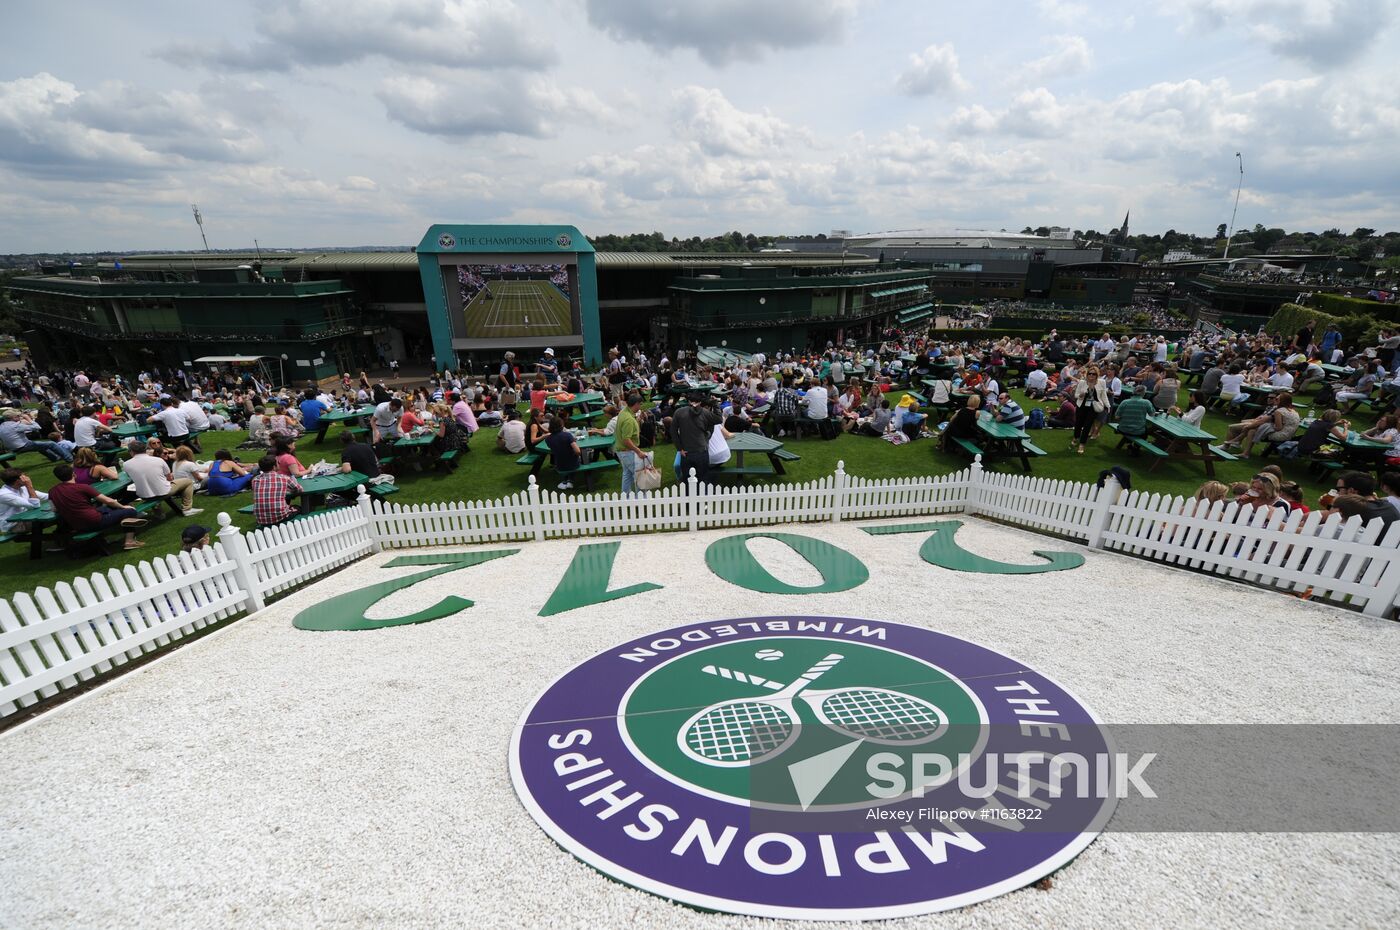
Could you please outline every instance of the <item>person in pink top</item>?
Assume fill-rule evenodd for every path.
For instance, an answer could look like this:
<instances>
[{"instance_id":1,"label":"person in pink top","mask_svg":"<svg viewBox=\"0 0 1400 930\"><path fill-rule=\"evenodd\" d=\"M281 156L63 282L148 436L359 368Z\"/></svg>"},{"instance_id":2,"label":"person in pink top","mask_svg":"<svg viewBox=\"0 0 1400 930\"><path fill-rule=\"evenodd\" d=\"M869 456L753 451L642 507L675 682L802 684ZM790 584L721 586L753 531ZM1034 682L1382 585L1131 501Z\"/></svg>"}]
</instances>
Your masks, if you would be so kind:
<instances>
[{"instance_id":1,"label":"person in pink top","mask_svg":"<svg viewBox=\"0 0 1400 930\"><path fill-rule=\"evenodd\" d=\"M452 415L457 422L466 432L468 436L476 432L479 427L476 417L469 404L459 394L452 394L454 402L452 409Z\"/></svg>"},{"instance_id":2,"label":"person in pink top","mask_svg":"<svg viewBox=\"0 0 1400 930\"><path fill-rule=\"evenodd\" d=\"M425 425L425 422L412 407L405 406L399 421L399 430L401 435L408 436L413 428Z\"/></svg>"},{"instance_id":3,"label":"person in pink top","mask_svg":"<svg viewBox=\"0 0 1400 930\"><path fill-rule=\"evenodd\" d=\"M287 440L279 440L276 445L275 450L276 472L292 477L299 477L307 474L308 470L300 463L295 454L296 449L295 442Z\"/></svg>"}]
</instances>

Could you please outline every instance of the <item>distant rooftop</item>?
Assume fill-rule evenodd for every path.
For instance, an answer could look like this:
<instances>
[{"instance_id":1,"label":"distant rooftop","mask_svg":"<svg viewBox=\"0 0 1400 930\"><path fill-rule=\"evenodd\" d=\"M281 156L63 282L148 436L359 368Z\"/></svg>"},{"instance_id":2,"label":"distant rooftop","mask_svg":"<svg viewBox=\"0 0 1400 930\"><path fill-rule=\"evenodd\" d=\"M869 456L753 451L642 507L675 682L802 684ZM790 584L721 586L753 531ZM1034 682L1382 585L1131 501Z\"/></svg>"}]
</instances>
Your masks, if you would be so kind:
<instances>
[{"instance_id":1,"label":"distant rooftop","mask_svg":"<svg viewBox=\"0 0 1400 930\"><path fill-rule=\"evenodd\" d=\"M255 253L160 253L133 255L120 259L122 266L130 268L232 268L261 260L263 265L272 267L321 269L333 271L386 270L417 271L419 258L415 252L332 251L328 252L266 252L260 257ZM596 263L598 268L670 268L728 266L750 264L756 266L822 266L835 264L858 265L874 262L870 257L850 255L844 257L830 252L700 253L666 252L596 252ZM474 256L463 253L462 260L471 262Z\"/></svg>"},{"instance_id":2,"label":"distant rooftop","mask_svg":"<svg viewBox=\"0 0 1400 930\"><path fill-rule=\"evenodd\" d=\"M845 245L867 248L909 248L913 247L936 248L1017 248L1072 249L1079 248L1075 240L1029 235L980 231L968 231L897 230L869 233L850 237L845 240Z\"/></svg>"}]
</instances>

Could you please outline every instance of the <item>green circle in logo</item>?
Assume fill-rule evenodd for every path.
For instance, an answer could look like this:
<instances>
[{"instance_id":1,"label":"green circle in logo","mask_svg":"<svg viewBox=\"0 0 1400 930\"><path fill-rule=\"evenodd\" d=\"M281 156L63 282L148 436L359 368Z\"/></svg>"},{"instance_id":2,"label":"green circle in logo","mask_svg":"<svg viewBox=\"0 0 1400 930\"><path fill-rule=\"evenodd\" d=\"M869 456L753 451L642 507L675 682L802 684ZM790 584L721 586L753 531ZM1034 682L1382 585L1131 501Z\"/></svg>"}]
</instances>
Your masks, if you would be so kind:
<instances>
[{"instance_id":1,"label":"green circle in logo","mask_svg":"<svg viewBox=\"0 0 1400 930\"><path fill-rule=\"evenodd\" d=\"M617 718L623 739L649 768L668 780L710 796L750 806L781 809L838 809L870 806L866 761L876 753L933 750L950 758L977 756L987 717L981 703L960 681L929 662L883 646L829 638L775 636L722 643L676 657L641 677L623 697ZM827 754L834 772L818 792L802 794L792 766Z\"/></svg>"}]
</instances>

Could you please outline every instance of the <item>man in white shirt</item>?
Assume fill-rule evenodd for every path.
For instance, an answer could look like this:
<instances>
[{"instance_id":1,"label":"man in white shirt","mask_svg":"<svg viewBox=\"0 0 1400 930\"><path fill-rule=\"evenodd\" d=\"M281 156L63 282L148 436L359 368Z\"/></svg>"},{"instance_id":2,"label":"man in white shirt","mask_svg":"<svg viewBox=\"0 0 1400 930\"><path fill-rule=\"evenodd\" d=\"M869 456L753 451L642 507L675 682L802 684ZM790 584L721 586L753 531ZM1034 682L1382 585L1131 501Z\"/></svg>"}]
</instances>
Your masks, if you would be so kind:
<instances>
[{"instance_id":1,"label":"man in white shirt","mask_svg":"<svg viewBox=\"0 0 1400 930\"><path fill-rule=\"evenodd\" d=\"M180 512L186 517L202 512L201 508L193 508L194 485L191 478L185 477L171 480L170 466L161 458L147 454L147 445L139 440L132 440L127 447L132 456L123 464L123 471L132 479L132 487L137 496L145 500L169 499L174 507L174 495L180 495Z\"/></svg>"},{"instance_id":2,"label":"man in white shirt","mask_svg":"<svg viewBox=\"0 0 1400 930\"><path fill-rule=\"evenodd\" d=\"M189 430L188 421L184 413L173 399L167 399L167 405L161 410L148 418L148 423L154 422L159 426L167 438L171 440L173 444L179 444L188 438Z\"/></svg>"},{"instance_id":3,"label":"man in white shirt","mask_svg":"<svg viewBox=\"0 0 1400 930\"><path fill-rule=\"evenodd\" d=\"M1043 395L1048 385L1048 373L1042 369L1038 368L1032 370L1026 375L1025 384L1025 391L1028 397L1039 397Z\"/></svg>"},{"instance_id":4,"label":"man in white shirt","mask_svg":"<svg viewBox=\"0 0 1400 930\"><path fill-rule=\"evenodd\" d=\"M380 404L375 409L371 418L372 436L372 442L377 443L383 440L395 440L402 437L399 430L400 417L403 409L403 402L395 397Z\"/></svg>"},{"instance_id":5,"label":"man in white shirt","mask_svg":"<svg viewBox=\"0 0 1400 930\"><path fill-rule=\"evenodd\" d=\"M185 400L179 403L179 410L185 417L189 433L194 433L207 431L211 428L209 420L201 404L191 400ZM197 452L202 451L198 445L197 437L191 435L188 440L192 449Z\"/></svg>"},{"instance_id":6,"label":"man in white shirt","mask_svg":"<svg viewBox=\"0 0 1400 930\"><path fill-rule=\"evenodd\" d=\"M814 420L826 420L829 415L829 393L823 385L817 384L808 389L804 398L807 417Z\"/></svg>"},{"instance_id":7,"label":"man in white shirt","mask_svg":"<svg viewBox=\"0 0 1400 930\"><path fill-rule=\"evenodd\" d=\"M1001 391L1000 385L996 378L989 376L983 386L984 396L984 403L988 410L994 409L997 404Z\"/></svg>"},{"instance_id":8,"label":"man in white shirt","mask_svg":"<svg viewBox=\"0 0 1400 930\"><path fill-rule=\"evenodd\" d=\"M1270 375L1269 382L1274 387L1285 389L1291 389L1294 382L1294 377L1286 368L1281 365L1275 368L1274 372Z\"/></svg>"},{"instance_id":9,"label":"man in white shirt","mask_svg":"<svg viewBox=\"0 0 1400 930\"><path fill-rule=\"evenodd\" d=\"M526 430L524 422L520 420L518 411L513 405L505 409L506 420L500 428L497 438L497 443L499 447L512 454L519 454L525 452L526 442Z\"/></svg>"},{"instance_id":10,"label":"man in white shirt","mask_svg":"<svg viewBox=\"0 0 1400 930\"><path fill-rule=\"evenodd\" d=\"M1105 358L1112 354L1117 346L1116 342L1112 339L1109 333L1104 333L1102 337L1093 343L1093 356L1096 360Z\"/></svg>"},{"instance_id":11,"label":"man in white shirt","mask_svg":"<svg viewBox=\"0 0 1400 930\"><path fill-rule=\"evenodd\" d=\"M10 516L30 509L47 499L48 495L35 490L28 476L17 468L7 468L0 472L0 532L9 533L17 528L8 522Z\"/></svg>"},{"instance_id":12,"label":"man in white shirt","mask_svg":"<svg viewBox=\"0 0 1400 930\"><path fill-rule=\"evenodd\" d=\"M95 447L98 434L104 432L110 433L112 431L94 416L95 409L90 407L82 409L80 418L74 421L74 444L76 448L89 447Z\"/></svg>"},{"instance_id":13,"label":"man in white shirt","mask_svg":"<svg viewBox=\"0 0 1400 930\"><path fill-rule=\"evenodd\" d=\"M1167 359L1168 347L1165 337L1159 336L1156 342L1154 360L1160 363L1165 363Z\"/></svg>"}]
</instances>

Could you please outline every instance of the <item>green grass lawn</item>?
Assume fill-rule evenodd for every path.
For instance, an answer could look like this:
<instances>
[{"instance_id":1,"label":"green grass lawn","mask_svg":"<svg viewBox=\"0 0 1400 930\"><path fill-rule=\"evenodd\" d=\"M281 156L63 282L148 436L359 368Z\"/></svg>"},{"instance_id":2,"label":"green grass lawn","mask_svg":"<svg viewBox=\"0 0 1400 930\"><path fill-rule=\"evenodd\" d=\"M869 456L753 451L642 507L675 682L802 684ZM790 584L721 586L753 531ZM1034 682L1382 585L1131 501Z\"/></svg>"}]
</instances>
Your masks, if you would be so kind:
<instances>
[{"instance_id":1,"label":"green grass lawn","mask_svg":"<svg viewBox=\"0 0 1400 930\"><path fill-rule=\"evenodd\" d=\"M165 518L141 531L138 537L148 544L140 550L74 560L61 553L46 553L41 561L30 561L28 543L0 545L0 597L86 574L179 551L179 535L186 524L197 523L218 531L217 513L228 511L237 527L253 530L253 517L235 512L252 501L249 492L227 498L195 497L203 513L183 519L164 507ZM944 474L966 468L968 457L939 451L934 440L922 440L898 446L873 438L846 435L829 442L811 436L787 444L802 460L786 464L786 482L802 482L830 475L842 459L849 474L869 478L906 477ZM1032 460L1035 476L1093 483L1102 470L1119 463L1133 473L1133 489L1175 495L1191 495L1206 477L1200 462L1162 461L1150 475L1146 470L1150 462L1115 449L1118 435L1108 428L1082 455L1073 453L1070 430L1032 431L1032 441L1050 454ZM484 429L473 438L471 452L462 454L456 471L405 472L397 477L402 490L389 499L398 504L495 499L525 489L529 470L495 448L496 429ZM337 463L340 447L337 424L320 447L307 440L298 445L298 456L308 465L322 458ZM1303 488L1310 507L1328 487L1310 476L1305 463L1274 459ZM28 471L40 491L54 484L50 465L38 454L27 454L16 463ZM1217 478L1225 483L1249 479L1261 463L1257 461L1217 462ZM235 448L247 434L231 432L203 436L206 460L219 447ZM673 447L662 444L655 455L668 485L672 480ZM1231 419L1209 412L1202 427L1222 438ZM618 491L620 478L615 471L601 475L595 487L600 491ZM1022 475L1018 461L1000 461L997 471ZM1361 414L1351 417L1354 427L1367 429L1375 416ZM256 452L247 450L237 454L245 463L256 459ZM555 484L549 467L543 471L545 488ZM1028 411L1031 405L1019 392L1012 392Z\"/></svg>"}]
</instances>

